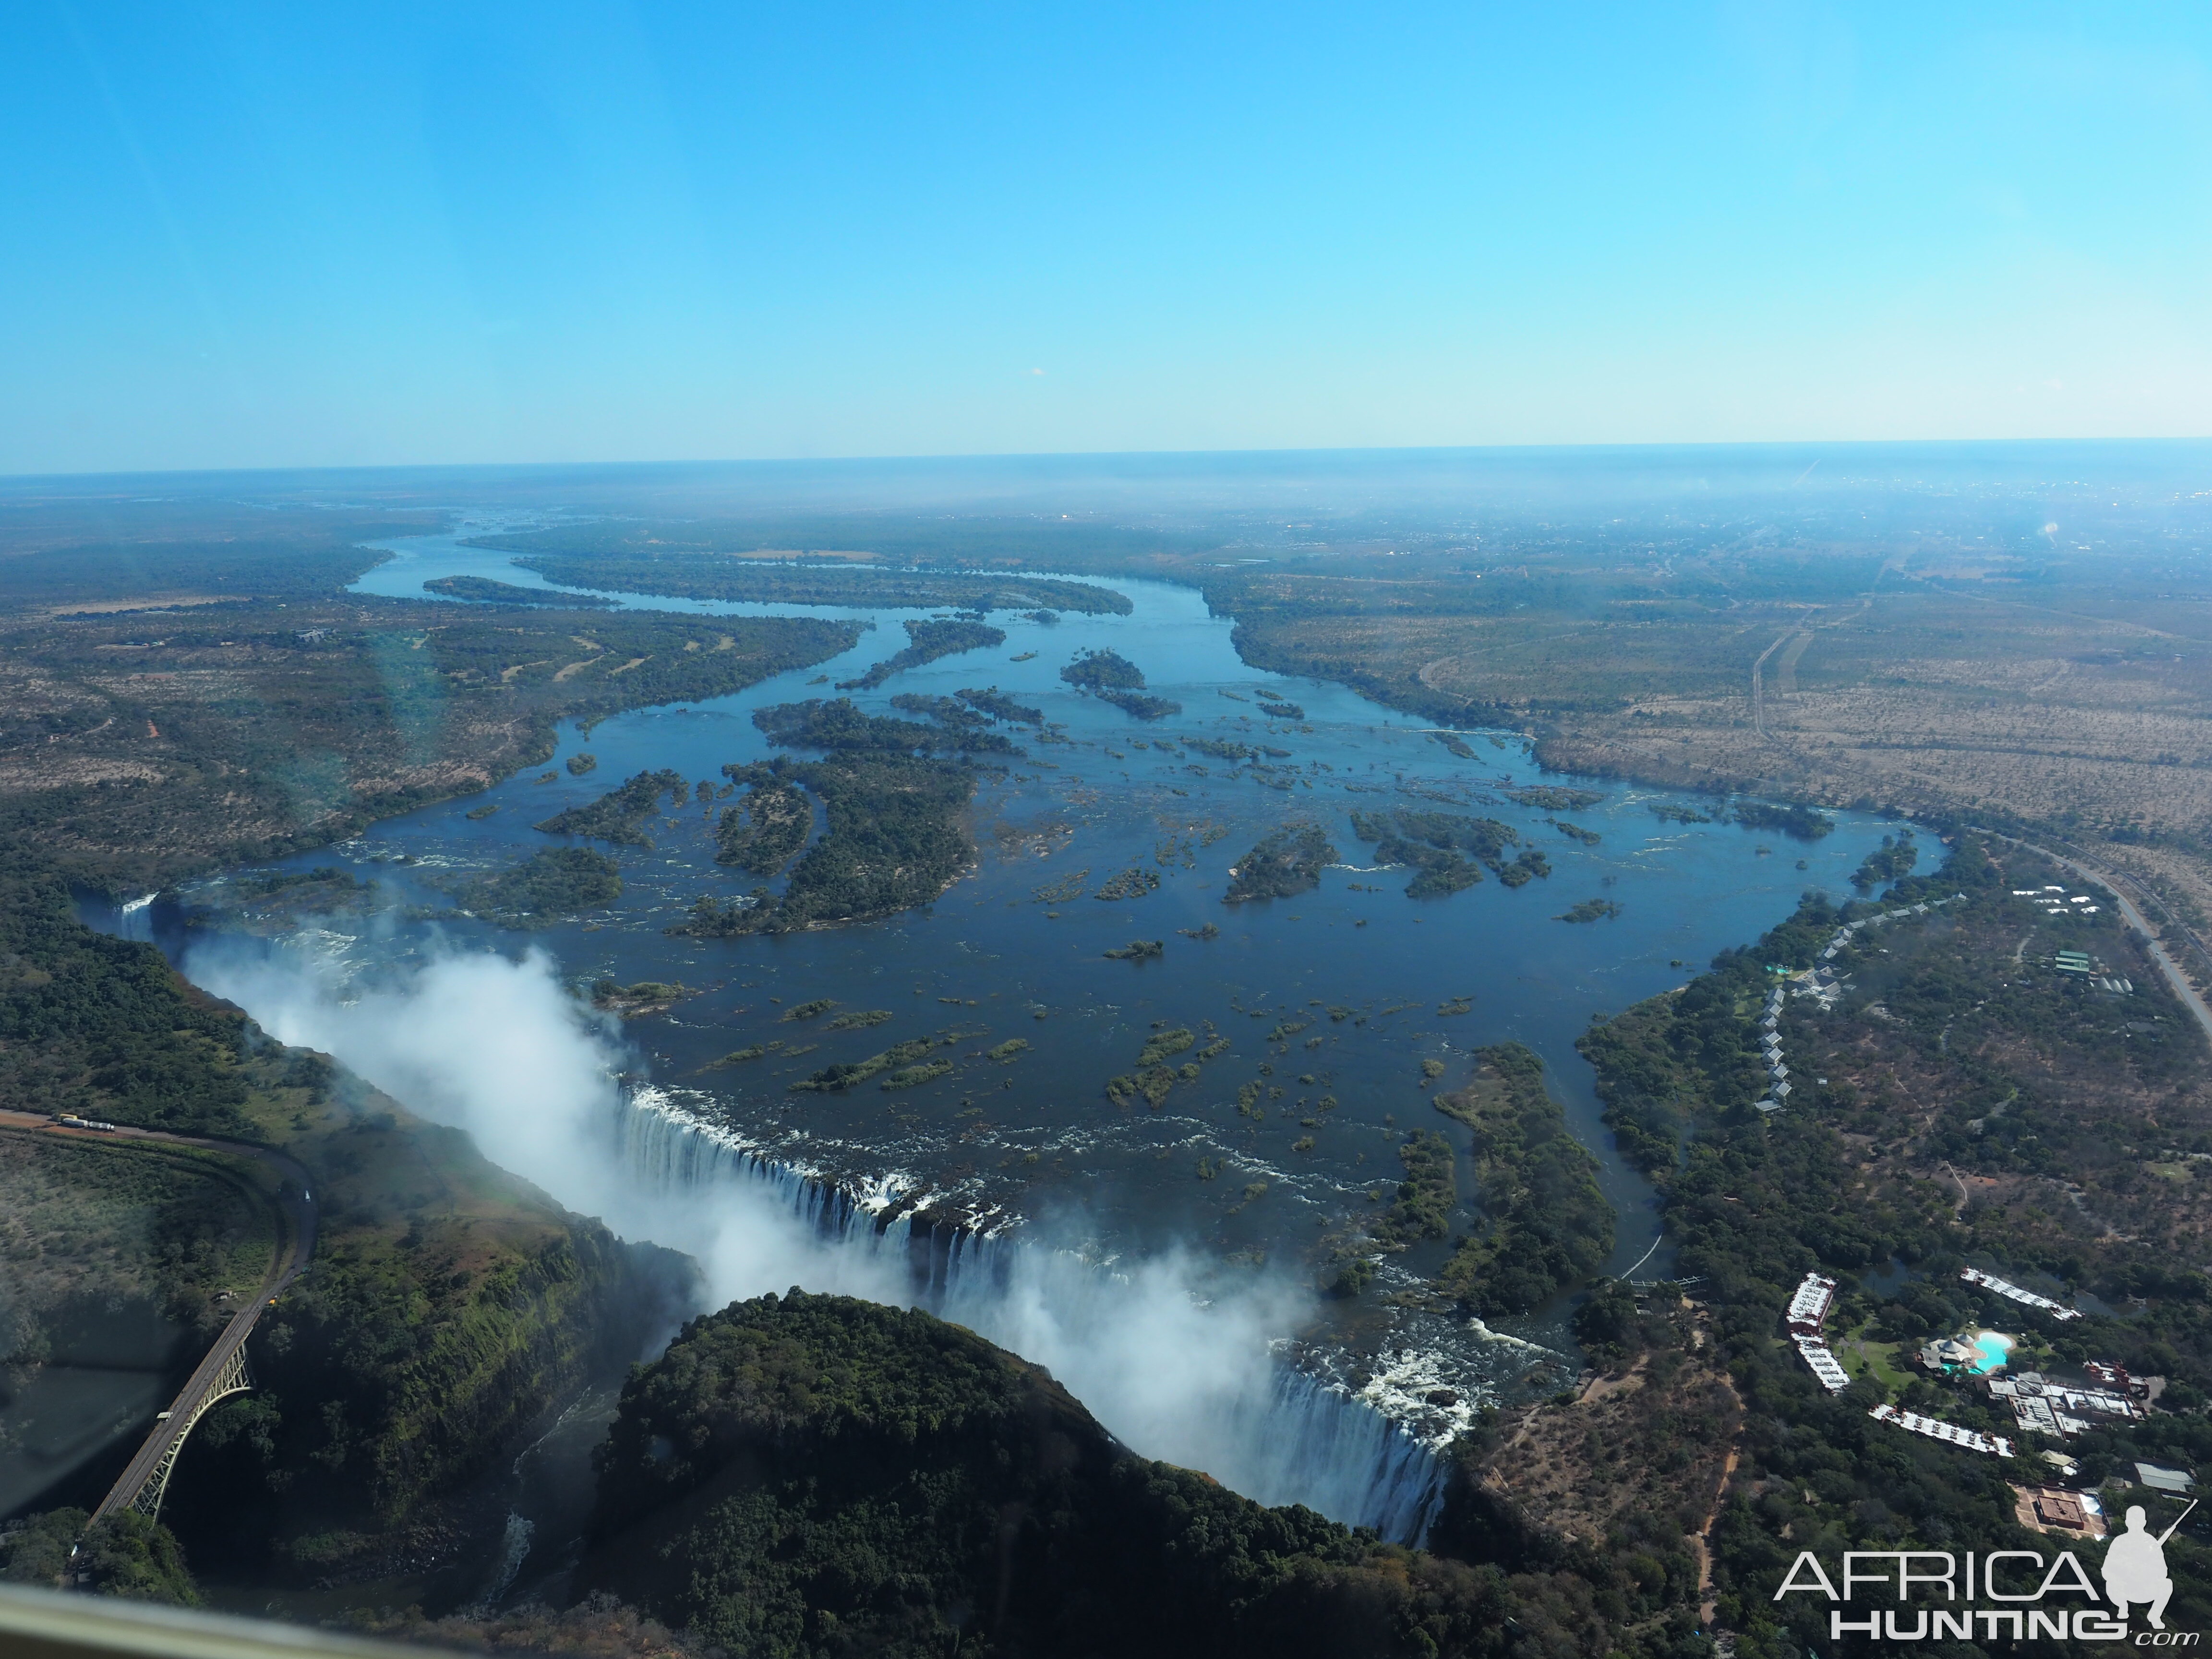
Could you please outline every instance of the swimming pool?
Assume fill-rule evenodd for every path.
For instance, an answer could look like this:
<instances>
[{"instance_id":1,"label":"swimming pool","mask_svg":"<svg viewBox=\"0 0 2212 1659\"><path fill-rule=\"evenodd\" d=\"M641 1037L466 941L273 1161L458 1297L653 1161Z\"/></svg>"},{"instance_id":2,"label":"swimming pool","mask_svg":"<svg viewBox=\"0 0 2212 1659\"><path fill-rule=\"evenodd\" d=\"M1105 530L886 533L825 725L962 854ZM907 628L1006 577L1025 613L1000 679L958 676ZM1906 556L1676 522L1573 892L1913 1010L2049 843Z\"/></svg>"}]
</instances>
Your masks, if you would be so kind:
<instances>
[{"instance_id":1,"label":"swimming pool","mask_svg":"<svg viewBox=\"0 0 2212 1659\"><path fill-rule=\"evenodd\" d=\"M1985 1375L2002 1368L2007 1364L2014 1341L2010 1337L1993 1331L1982 1331L1976 1334L1972 1344L1981 1356L1973 1362L1970 1369L1976 1375Z\"/></svg>"}]
</instances>

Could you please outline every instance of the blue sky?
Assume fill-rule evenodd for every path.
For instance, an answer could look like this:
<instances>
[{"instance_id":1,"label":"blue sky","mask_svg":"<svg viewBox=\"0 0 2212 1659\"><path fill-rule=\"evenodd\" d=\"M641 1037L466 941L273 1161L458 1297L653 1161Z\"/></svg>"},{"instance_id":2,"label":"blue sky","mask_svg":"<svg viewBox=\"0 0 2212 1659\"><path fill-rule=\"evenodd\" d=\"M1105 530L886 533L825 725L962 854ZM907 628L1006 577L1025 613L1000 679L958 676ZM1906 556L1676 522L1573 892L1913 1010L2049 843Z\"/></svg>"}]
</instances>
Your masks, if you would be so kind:
<instances>
[{"instance_id":1,"label":"blue sky","mask_svg":"<svg viewBox=\"0 0 2212 1659\"><path fill-rule=\"evenodd\" d=\"M910 5L69 3L21 0L0 14L0 472L218 466L1317 447L2212 434L2212 7L2064 5Z\"/></svg>"}]
</instances>

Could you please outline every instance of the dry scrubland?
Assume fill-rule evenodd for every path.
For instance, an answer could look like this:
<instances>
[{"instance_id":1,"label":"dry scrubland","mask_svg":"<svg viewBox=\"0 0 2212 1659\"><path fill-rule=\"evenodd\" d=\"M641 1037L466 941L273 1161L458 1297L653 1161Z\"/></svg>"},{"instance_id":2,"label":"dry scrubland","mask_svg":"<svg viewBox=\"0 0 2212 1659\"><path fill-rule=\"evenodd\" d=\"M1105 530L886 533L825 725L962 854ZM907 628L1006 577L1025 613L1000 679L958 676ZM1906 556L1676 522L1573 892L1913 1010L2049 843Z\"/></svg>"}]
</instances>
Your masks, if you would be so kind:
<instances>
[{"instance_id":1,"label":"dry scrubland","mask_svg":"<svg viewBox=\"0 0 2212 1659\"><path fill-rule=\"evenodd\" d=\"M654 616L579 617L448 605L255 600L220 608L109 617L0 617L0 829L32 835L79 873L115 886L149 884L233 858L265 856L337 840L372 819L478 790L550 754L558 719L595 719L626 708L723 695L849 647L852 625L811 619L695 619Z\"/></svg>"},{"instance_id":2,"label":"dry scrubland","mask_svg":"<svg viewBox=\"0 0 2212 1659\"><path fill-rule=\"evenodd\" d=\"M1307 606L1250 616L1243 629L1250 654L1277 666L1352 680L1439 714L1514 724L1538 736L1545 760L1560 769L1698 787L1747 787L1836 805L1893 805L1916 812L1966 813L2057 834L2153 883L2192 916L2212 909L2212 619L2203 606L2112 607L2159 616L2155 628L2131 614L2098 616L2009 599L1930 591L1810 605L1772 601L1718 611L1669 603L1615 601L1584 616L1523 611L1507 615L1419 616L1411 602L1384 615L1316 615Z\"/></svg>"}]
</instances>

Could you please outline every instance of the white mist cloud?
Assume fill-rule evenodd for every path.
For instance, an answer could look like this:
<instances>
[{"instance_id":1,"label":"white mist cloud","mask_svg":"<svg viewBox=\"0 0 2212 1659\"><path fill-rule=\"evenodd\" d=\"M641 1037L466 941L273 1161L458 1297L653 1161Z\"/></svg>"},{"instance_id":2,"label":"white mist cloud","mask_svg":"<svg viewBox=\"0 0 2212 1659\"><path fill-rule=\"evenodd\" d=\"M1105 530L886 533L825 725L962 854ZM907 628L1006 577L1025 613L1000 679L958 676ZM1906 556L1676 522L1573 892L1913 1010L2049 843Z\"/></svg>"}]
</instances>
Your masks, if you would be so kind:
<instances>
[{"instance_id":1,"label":"white mist cloud","mask_svg":"<svg viewBox=\"0 0 2212 1659\"><path fill-rule=\"evenodd\" d=\"M795 1285L894 1300L901 1289L881 1267L848 1258L793 1215L739 1194L648 1193L617 1157L615 1127L623 1103L616 1076L621 1060L617 1022L581 1006L562 986L553 960L534 949L517 961L489 953L440 953L409 976L372 986L353 984L335 960L298 948L261 955L227 940L194 948L183 965L197 984L244 1007L279 1041L323 1051L422 1116L468 1132L489 1159L532 1182L568 1208L599 1218L619 1235L684 1251L701 1262L712 1305Z\"/></svg>"},{"instance_id":2,"label":"white mist cloud","mask_svg":"<svg viewBox=\"0 0 2212 1659\"><path fill-rule=\"evenodd\" d=\"M235 940L194 948L184 965L198 984L241 1006L280 1041L322 1050L425 1117L468 1131L488 1158L624 1236L683 1250L701 1263L711 1306L793 1285L907 1305L918 1301L905 1262L862 1237L830 1239L806 1224L772 1181L723 1177L671 1188L621 1155L617 1127L629 1106L619 1088L620 1028L568 995L550 957L533 950L515 961L489 952L438 954L405 976L363 986L305 944L264 953ZM1334 1421L1285 1421L1276 1348L1310 1313L1307 1295L1277 1279L1221 1291L1200 1261L1178 1251L1109 1271L1037 1241L1005 1240L969 1255L975 1265L943 1297L942 1314L1051 1370L1116 1436L1138 1453L1200 1469L1270 1503L1303 1502L1351 1522L1373 1521L1375 1451L1346 1446ZM1366 1438L1386 1433L1379 1418L1358 1425Z\"/></svg>"}]
</instances>

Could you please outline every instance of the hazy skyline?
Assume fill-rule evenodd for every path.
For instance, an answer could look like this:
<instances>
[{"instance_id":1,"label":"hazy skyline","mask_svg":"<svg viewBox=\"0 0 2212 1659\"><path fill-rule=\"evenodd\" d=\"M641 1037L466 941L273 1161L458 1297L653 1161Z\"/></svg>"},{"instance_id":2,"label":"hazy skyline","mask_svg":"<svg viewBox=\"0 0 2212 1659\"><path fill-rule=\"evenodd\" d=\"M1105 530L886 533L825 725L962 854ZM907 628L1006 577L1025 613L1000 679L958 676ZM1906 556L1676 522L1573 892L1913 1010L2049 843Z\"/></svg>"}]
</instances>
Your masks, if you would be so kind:
<instances>
[{"instance_id":1,"label":"hazy skyline","mask_svg":"<svg viewBox=\"0 0 2212 1659\"><path fill-rule=\"evenodd\" d=\"M555 4L470 9L59 8L14 15L0 82L10 258L0 264L9 370L0 380L0 471L1383 446L2199 434L2212 430L2212 309L2205 305L2212 21L2195 8L1779 6L1610 7L1548 17L1508 7L1415 7L1356 17L1317 8L854 8L785 11Z\"/></svg>"}]
</instances>

